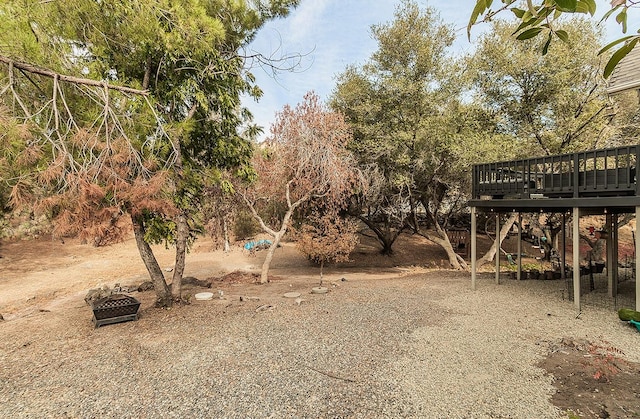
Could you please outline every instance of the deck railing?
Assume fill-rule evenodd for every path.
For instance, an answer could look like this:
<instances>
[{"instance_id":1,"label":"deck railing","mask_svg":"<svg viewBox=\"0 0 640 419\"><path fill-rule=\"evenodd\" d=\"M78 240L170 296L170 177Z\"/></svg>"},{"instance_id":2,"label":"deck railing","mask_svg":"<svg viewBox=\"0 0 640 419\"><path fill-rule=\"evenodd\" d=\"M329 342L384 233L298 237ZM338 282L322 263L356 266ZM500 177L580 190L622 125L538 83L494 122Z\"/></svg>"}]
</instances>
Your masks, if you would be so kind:
<instances>
[{"instance_id":1,"label":"deck railing","mask_svg":"<svg viewBox=\"0 0 640 419\"><path fill-rule=\"evenodd\" d=\"M640 190L636 181L636 169L640 152L640 144L607 149L594 150L558 155L474 165L473 172L473 198L491 197L497 199L507 197L525 199L548 197L549 198L574 197L640 195Z\"/></svg>"}]
</instances>

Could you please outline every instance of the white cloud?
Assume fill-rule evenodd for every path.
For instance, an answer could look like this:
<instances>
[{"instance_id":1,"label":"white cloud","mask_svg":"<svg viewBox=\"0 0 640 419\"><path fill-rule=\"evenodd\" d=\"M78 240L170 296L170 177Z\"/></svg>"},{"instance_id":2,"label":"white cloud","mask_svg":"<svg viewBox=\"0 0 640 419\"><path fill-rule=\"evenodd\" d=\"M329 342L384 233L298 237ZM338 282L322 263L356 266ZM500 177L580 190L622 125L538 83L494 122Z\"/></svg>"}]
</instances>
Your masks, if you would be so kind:
<instances>
[{"instance_id":1,"label":"white cloud","mask_svg":"<svg viewBox=\"0 0 640 419\"><path fill-rule=\"evenodd\" d=\"M313 37L313 34L322 28L323 22L326 18L325 13L327 7L333 0L314 0L312 1L303 1L301 5L293 12L288 20L287 40L296 43L303 42Z\"/></svg>"},{"instance_id":2,"label":"white cloud","mask_svg":"<svg viewBox=\"0 0 640 419\"><path fill-rule=\"evenodd\" d=\"M293 106L300 102L307 91L313 90L323 99L327 99L335 85L335 76L351 64L362 65L378 47L371 38L370 25L391 22L395 8L401 0L304 0L287 18L270 22L261 31L251 47L255 51L267 55L281 56L295 54L306 54L295 72L281 72L276 78L260 69L254 69L258 84L265 93L259 104L245 99L244 104L253 112L257 123L263 126L267 134L276 114L286 104ZM472 2L457 0L419 0L420 7L430 6L441 12L441 19L459 29L454 49L468 51L474 48L474 41L483 28L474 29L471 44L466 38L466 28Z\"/></svg>"}]
</instances>

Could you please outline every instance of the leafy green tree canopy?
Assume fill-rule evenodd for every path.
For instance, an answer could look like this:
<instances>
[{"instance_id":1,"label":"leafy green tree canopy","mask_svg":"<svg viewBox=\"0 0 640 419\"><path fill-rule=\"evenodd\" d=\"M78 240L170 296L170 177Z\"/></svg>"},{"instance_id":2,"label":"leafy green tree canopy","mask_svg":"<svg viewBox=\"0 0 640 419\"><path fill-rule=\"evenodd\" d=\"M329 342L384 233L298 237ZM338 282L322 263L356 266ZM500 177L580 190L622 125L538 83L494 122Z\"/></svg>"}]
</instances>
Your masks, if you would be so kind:
<instances>
[{"instance_id":1,"label":"leafy green tree canopy","mask_svg":"<svg viewBox=\"0 0 640 419\"><path fill-rule=\"evenodd\" d=\"M518 40L525 40L540 36L545 38L540 49L543 55L547 53L552 40L556 38L567 43L571 36L568 31L564 29L562 17L566 14L581 14L593 17L596 12L596 0L547 0L537 3L529 0L525 3L514 0L503 0L496 10L491 9L494 0L477 0L470 17L467 30L469 38L471 29L483 15L482 21L491 21L497 14L509 9L520 23L512 34ZM610 58L604 69L603 73L605 78L609 77L615 67L640 41L640 27L636 34L623 36L600 49L599 55L617 46L620 46ZM603 22L615 14L615 21L621 25L622 34L627 34L628 13L630 9L638 6L638 0L611 0L611 9L602 17Z\"/></svg>"},{"instance_id":2,"label":"leafy green tree canopy","mask_svg":"<svg viewBox=\"0 0 640 419\"><path fill-rule=\"evenodd\" d=\"M349 144L371 184L366 195L358 196L352 213L361 219L376 235L385 253L390 253L393 242L404 229L410 227L418 231L417 212L425 214L429 222L438 232L430 238L449 251L452 266L461 267L445 233L447 221L452 213L459 211L465 202L463 198L468 188L468 171L470 163L484 154L481 150L501 145L502 141L488 141L495 138L491 115L480 107L462 101L468 80L464 66L448 52L454 38L453 28L443 23L435 10L428 8L421 9L416 2L404 1L397 7L393 22L373 26L372 33L378 44L378 49L364 66L352 67L340 75L331 106L343 113L353 128L355 139Z\"/></svg>"},{"instance_id":3,"label":"leafy green tree canopy","mask_svg":"<svg viewBox=\"0 0 640 419\"><path fill-rule=\"evenodd\" d=\"M601 41L601 35L589 21L574 19L566 23L565 27L570 37L567 43L554 43L543 57L536 51L544 41L534 38L520 42L512 37L514 25L504 21L494 21L491 31L481 37L479 46L469 64L473 68L475 97L477 102L496 115L498 130L515 138L512 145L520 156L544 154L555 154L575 150L605 146L610 133L608 128L610 104L605 91L605 84L600 75L601 61L596 54Z\"/></svg>"},{"instance_id":4,"label":"leafy green tree canopy","mask_svg":"<svg viewBox=\"0 0 640 419\"><path fill-rule=\"evenodd\" d=\"M7 66L0 69L5 103L17 118L24 118L38 128L34 143L39 144L43 159L33 170L35 180L48 160L56 162L49 193L66 194L56 205L75 206L66 212L73 215L67 224L90 227L100 213L109 226L126 213L131 216L138 242L143 258L160 294L166 293L166 283L145 242L167 240L176 243L176 267L173 280L174 296L178 297L187 240L194 228L195 215L207 179L216 179L215 171L241 167L246 174L252 148L245 135L258 131L250 124L250 113L241 108L240 94L260 97L261 93L247 67L242 51L268 19L286 15L299 0L188 0L177 2L170 0L80 0L72 2L27 0L4 2L0 6L0 54ZM46 68L55 75L46 80L17 71L12 61L24 61ZM143 90L139 96L111 92L107 85L124 85ZM97 81L99 86L88 88L69 79L62 84L60 74ZM167 295L158 295L165 305L168 301ZM154 188L146 187L153 180Z\"/></svg>"}]
</instances>

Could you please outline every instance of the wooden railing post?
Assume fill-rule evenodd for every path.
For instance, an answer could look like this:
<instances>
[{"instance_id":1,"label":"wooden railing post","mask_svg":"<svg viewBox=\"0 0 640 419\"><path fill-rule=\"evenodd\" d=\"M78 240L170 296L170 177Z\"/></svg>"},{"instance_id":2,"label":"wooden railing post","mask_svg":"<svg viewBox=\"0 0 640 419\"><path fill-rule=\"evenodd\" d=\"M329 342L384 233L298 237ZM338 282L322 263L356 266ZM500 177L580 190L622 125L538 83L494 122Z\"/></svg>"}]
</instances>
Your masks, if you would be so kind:
<instances>
[{"instance_id":1,"label":"wooden railing post","mask_svg":"<svg viewBox=\"0 0 640 419\"><path fill-rule=\"evenodd\" d=\"M479 166L477 165L473 165L472 176L472 199L478 199L477 190L479 182L479 175L478 170L479 172Z\"/></svg>"},{"instance_id":2,"label":"wooden railing post","mask_svg":"<svg viewBox=\"0 0 640 419\"><path fill-rule=\"evenodd\" d=\"M635 171L635 177L634 181L636 186L636 196L640 196L640 181L639 183L638 178L639 172L638 174L639 166L638 168L640 161L639 162L640 152L640 144L636 144L638 145L635 145L635 167L634 165ZM630 172L629 175L630 180L631 178L631 169L629 168Z\"/></svg>"},{"instance_id":3,"label":"wooden railing post","mask_svg":"<svg viewBox=\"0 0 640 419\"><path fill-rule=\"evenodd\" d=\"M573 197L578 199L579 195L579 163L580 165L579 153L574 153L573 160Z\"/></svg>"}]
</instances>

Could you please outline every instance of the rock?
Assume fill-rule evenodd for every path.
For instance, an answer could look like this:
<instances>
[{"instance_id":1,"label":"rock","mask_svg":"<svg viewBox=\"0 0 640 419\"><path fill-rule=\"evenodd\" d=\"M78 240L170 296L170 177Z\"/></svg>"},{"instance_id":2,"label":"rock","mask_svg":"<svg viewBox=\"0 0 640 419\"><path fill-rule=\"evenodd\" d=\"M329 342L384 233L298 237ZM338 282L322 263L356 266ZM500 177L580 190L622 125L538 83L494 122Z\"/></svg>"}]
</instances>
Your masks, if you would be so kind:
<instances>
[{"instance_id":1,"label":"rock","mask_svg":"<svg viewBox=\"0 0 640 419\"><path fill-rule=\"evenodd\" d=\"M84 299L87 305L92 306L93 302L99 299L107 297L112 294L111 290L107 287L100 288L90 289L87 293Z\"/></svg>"},{"instance_id":2,"label":"rock","mask_svg":"<svg viewBox=\"0 0 640 419\"><path fill-rule=\"evenodd\" d=\"M173 267L168 267L164 269L166 272L171 272L173 271Z\"/></svg>"},{"instance_id":3,"label":"rock","mask_svg":"<svg viewBox=\"0 0 640 419\"><path fill-rule=\"evenodd\" d=\"M137 290L138 292L142 292L152 290L154 289L154 286L152 282L150 281L146 281L144 282L138 286Z\"/></svg>"},{"instance_id":4,"label":"rock","mask_svg":"<svg viewBox=\"0 0 640 419\"><path fill-rule=\"evenodd\" d=\"M185 285L192 285L205 288L211 288L211 281L201 280L195 277L187 276L182 278L182 284Z\"/></svg>"},{"instance_id":5,"label":"rock","mask_svg":"<svg viewBox=\"0 0 640 419\"><path fill-rule=\"evenodd\" d=\"M124 293L129 293L137 291L138 287L139 286L128 284L130 285L125 285L121 287L121 292Z\"/></svg>"},{"instance_id":6,"label":"rock","mask_svg":"<svg viewBox=\"0 0 640 419\"><path fill-rule=\"evenodd\" d=\"M240 301L258 301L261 299L258 297L240 296Z\"/></svg>"},{"instance_id":7,"label":"rock","mask_svg":"<svg viewBox=\"0 0 640 419\"><path fill-rule=\"evenodd\" d=\"M295 301L296 304L299 305L303 302L305 301L307 301L301 298L296 298Z\"/></svg>"},{"instance_id":8,"label":"rock","mask_svg":"<svg viewBox=\"0 0 640 419\"><path fill-rule=\"evenodd\" d=\"M3 318L2 314L0 314L0 321L4 321L4 316Z\"/></svg>"},{"instance_id":9,"label":"rock","mask_svg":"<svg viewBox=\"0 0 640 419\"><path fill-rule=\"evenodd\" d=\"M328 293L328 289L325 287L313 287L311 291L312 294L324 294Z\"/></svg>"},{"instance_id":10,"label":"rock","mask_svg":"<svg viewBox=\"0 0 640 419\"><path fill-rule=\"evenodd\" d=\"M258 307L257 306L256 312L265 311L271 311L275 309L275 306L271 305L262 305Z\"/></svg>"}]
</instances>

